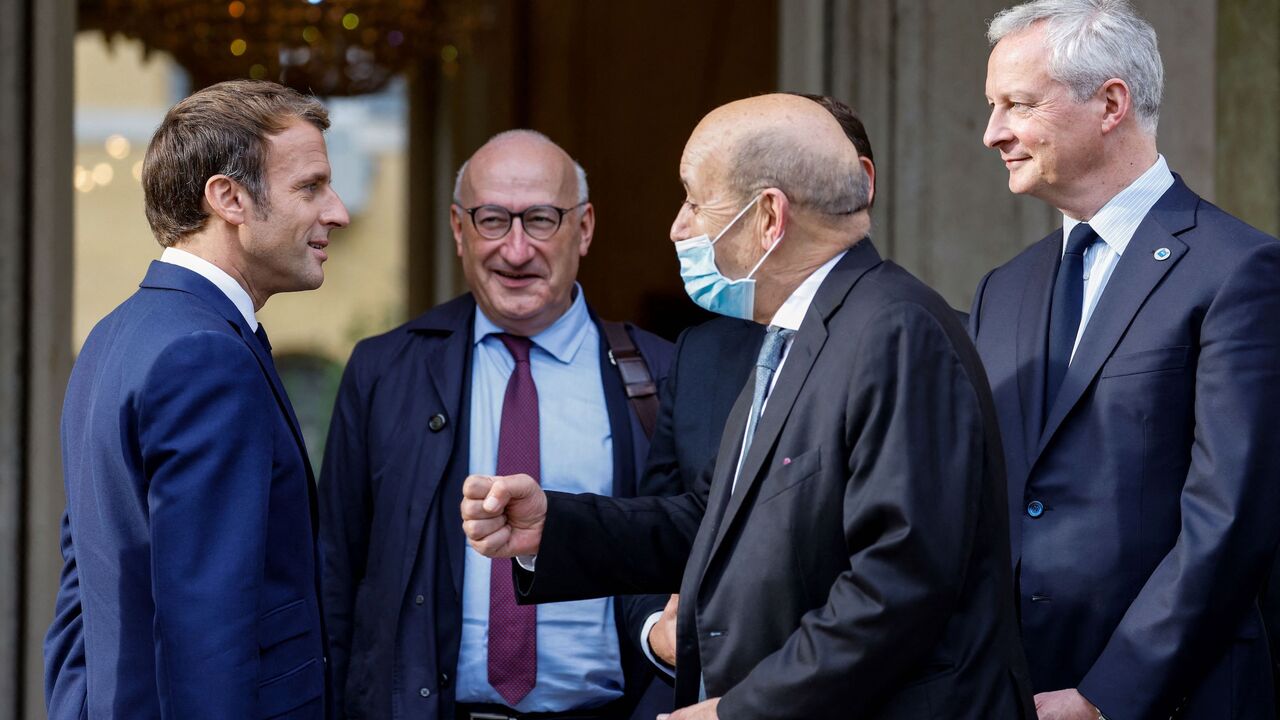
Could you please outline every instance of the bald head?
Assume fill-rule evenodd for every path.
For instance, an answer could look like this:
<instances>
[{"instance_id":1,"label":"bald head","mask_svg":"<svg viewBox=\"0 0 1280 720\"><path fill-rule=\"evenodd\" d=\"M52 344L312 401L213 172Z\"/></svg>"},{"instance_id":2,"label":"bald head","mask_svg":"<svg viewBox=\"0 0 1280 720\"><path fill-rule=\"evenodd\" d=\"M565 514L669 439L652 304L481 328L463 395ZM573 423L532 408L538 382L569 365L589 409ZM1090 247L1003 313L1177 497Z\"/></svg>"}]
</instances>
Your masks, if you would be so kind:
<instances>
[{"instance_id":1,"label":"bald head","mask_svg":"<svg viewBox=\"0 0 1280 720\"><path fill-rule=\"evenodd\" d=\"M858 152L830 111L812 99L790 94L772 94L737 101L717 108L699 123L686 146L682 172L696 164L705 172L718 177L738 200L746 201L766 188L778 188L798 207L832 215L847 215L868 207L869 180L859 160Z\"/></svg>"},{"instance_id":2,"label":"bald head","mask_svg":"<svg viewBox=\"0 0 1280 720\"><path fill-rule=\"evenodd\" d=\"M493 178L503 178L505 182L553 189L559 202L567 206L584 203L588 200L588 189L585 171L572 157L546 136L534 130L517 129L506 131L492 137L463 164L457 173L454 190L454 200L465 206L474 204L475 187Z\"/></svg>"}]
</instances>

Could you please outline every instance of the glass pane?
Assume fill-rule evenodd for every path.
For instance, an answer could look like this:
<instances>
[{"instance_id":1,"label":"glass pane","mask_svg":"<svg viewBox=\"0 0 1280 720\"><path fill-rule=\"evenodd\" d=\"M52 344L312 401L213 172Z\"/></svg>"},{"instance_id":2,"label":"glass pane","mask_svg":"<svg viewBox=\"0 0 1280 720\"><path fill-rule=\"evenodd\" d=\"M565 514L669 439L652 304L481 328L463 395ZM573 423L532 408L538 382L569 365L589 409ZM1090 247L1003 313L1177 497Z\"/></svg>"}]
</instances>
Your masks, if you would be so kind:
<instances>
[{"instance_id":1,"label":"glass pane","mask_svg":"<svg viewBox=\"0 0 1280 720\"><path fill-rule=\"evenodd\" d=\"M276 295L257 315L269 330L276 358L302 424L314 464L318 467L336 383L332 382L333 368L344 366L355 341L403 322L406 314L406 244L405 83L396 81L376 95L326 100L333 122L327 138L334 185L350 212L351 226L332 234L324 284L318 291ZM76 40L76 165L71 179L75 188L75 228L73 344L77 353L94 324L137 289L149 263L162 253L146 222L140 180L141 163L149 138L168 108L191 92L186 74L166 54L154 52L144 59L141 43L118 39L109 43L99 32L83 32Z\"/></svg>"}]
</instances>

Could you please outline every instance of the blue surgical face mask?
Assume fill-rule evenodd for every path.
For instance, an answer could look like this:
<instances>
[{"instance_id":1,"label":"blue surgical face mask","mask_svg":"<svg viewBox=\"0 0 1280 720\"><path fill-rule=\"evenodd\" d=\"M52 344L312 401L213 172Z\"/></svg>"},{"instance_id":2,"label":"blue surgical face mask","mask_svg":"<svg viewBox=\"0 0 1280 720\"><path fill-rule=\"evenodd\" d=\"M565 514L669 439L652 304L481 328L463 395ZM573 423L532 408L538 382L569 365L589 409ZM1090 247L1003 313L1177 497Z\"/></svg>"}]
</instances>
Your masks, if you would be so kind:
<instances>
[{"instance_id":1,"label":"blue surgical face mask","mask_svg":"<svg viewBox=\"0 0 1280 720\"><path fill-rule=\"evenodd\" d=\"M729 279L719 271L715 261L714 246L725 234L758 200L756 195L713 240L706 234L674 243L680 265L680 272L687 293L696 304L709 311L723 315L753 321L755 282L753 275L783 239L782 234L743 279Z\"/></svg>"}]
</instances>

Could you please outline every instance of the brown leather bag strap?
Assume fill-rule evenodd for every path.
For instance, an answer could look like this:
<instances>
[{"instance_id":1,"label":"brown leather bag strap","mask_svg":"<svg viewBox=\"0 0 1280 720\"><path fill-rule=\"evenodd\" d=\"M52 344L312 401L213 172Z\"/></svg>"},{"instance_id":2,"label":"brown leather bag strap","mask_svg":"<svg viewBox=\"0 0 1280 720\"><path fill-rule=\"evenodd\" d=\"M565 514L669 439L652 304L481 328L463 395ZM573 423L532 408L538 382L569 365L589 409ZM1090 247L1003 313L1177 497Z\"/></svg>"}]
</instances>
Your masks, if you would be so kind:
<instances>
[{"instance_id":1,"label":"brown leather bag strap","mask_svg":"<svg viewBox=\"0 0 1280 720\"><path fill-rule=\"evenodd\" d=\"M630 402L640 421L646 437L651 438L656 426L659 404L657 396L657 388L646 361L633 342L624 323L601 321L609 348L610 361L617 367Z\"/></svg>"}]
</instances>

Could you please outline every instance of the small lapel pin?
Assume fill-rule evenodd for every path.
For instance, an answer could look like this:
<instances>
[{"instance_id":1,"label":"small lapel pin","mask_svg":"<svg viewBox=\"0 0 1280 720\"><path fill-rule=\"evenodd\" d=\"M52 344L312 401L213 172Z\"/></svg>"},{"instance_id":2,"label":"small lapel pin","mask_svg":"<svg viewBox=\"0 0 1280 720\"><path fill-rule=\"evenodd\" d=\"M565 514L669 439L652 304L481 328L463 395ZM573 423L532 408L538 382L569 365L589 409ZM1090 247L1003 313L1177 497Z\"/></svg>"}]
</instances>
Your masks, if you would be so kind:
<instances>
[{"instance_id":1,"label":"small lapel pin","mask_svg":"<svg viewBox=\"0 0 1280 720\"><path fill-rule=\"evenodd\" d=\"M783 466L791 464L792 461L790 457L785 457L782 462Z\"/></svg>"},{"instance_id":2,"label":"small lapel pin","mask_svg":"<svg viewBox=\"0 0 1280 720\"><path fill-rule=\"evenodd\" d=\"M1171 255L1171 251L1167 248L1163 247L1156 250L1153 254L1154 259L1158 261L1166 261Z\"/></svg>"}]
</instances>

